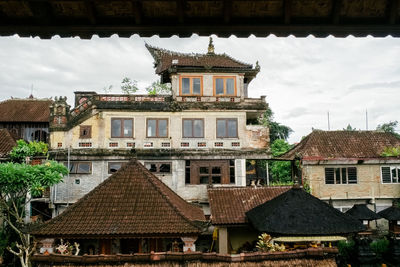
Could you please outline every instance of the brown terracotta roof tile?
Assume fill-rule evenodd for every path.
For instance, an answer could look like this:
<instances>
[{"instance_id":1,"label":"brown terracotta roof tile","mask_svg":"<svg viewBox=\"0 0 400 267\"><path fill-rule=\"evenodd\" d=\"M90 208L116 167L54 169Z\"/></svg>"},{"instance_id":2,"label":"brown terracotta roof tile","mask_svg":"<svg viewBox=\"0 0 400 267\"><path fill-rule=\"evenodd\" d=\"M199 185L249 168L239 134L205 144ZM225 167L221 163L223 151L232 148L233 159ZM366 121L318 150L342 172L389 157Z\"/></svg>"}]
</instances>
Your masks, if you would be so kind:
<instances>
[{"instance_id":1,"label":"brown terracotta roof tile","mask_svg":"<svg viewBox=\"0 0 400 267\"><path fill-rule=\"evenodd\" d=\"M49 122L50 110L50 106L52 101L48 99L11 99L0 102L0 121L3 122Z\"/></svg>"},{"instance_id":2,"label":"brown terracotta roof tile","mask_svg":"<svg viewBox=\"0 0 400 267\"><path fill-rule=\"evenodd\" d=\"M199 234L201 230L200 222L205 220L202 209L187 202L181 198L136 160L133 160L107 179L60 215L47 222L40 228L34 231L33 234L44 236L62 237L72 236L76 237L123 236L139 236L172 235L177 236L187 234Z\"/></svg>"},{"instance_id":3,"label":"brown terracotta roof tile","mask_svg":"<svg viewBox=\"0 0 400 267\"><path fill-rule=\"evenodd\" d=\"M16 141L15 139L7 129L0 129L0 157L4 157L5 156L12 150L15 145L16 147Z\"/></svg>"},{"instance_id":4,"label":"brown terracotta roof tile","mask_svg":"<svg viewBox=\"0 0 400 267\"><path fill-rule=\"evenodd\" d=\"M210 68L214 67L221 68L232 68L237 69L252 70L252 65L245 63L239 61L225 54L216 54L212 53L202 54L193 54L180 53L150 46L151 45L146 44L147 48L155 60L156 62L156 73L159 74L168 69L172 66L191 67L201 67ZM176 63L172 63L174 59Z\"/></svg>"},{"instance_id":5,"label":"brown terracotta roof tile","mask_svg":"<svg viewBox=\"0 0 400 267\"><path fill-rule=\"evenodd\" d=\"M381 158L381 154L386 147L400 146L400 139L390 133L371 131L330 131L314 130L299 143L286 153L278 158L285 159L301 158L304 160L316 160L339 159L364 158Z\"/></svg>"},{"instance_id":6,"label":"brown terracotta roof tile","mask_svg":"<svg viewBox=\"0 0 400 267\"><path fill-rule=\"evenodd\" d=\"M285 192L292 187L226 187L212 188L208 189L208 193L211 211L212 221L213 224L242 224L246 223L246 217L245 213L255 207Z\"/></svg>"}]
</instances>

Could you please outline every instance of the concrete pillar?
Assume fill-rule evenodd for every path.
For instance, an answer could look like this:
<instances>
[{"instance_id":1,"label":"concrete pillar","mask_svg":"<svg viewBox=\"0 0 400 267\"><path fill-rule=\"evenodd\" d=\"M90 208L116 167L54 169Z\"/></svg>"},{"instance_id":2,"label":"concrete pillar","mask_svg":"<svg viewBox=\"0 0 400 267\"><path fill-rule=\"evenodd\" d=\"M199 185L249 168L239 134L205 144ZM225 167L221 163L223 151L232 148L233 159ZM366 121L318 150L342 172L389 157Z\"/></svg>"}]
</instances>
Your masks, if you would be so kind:
<instances>
[{"instance_id":1,"label":"concrete pillar","mask_svg":"<svg viewBox=\"0 0 400 267\"><path fill-rule=\"evenodd\" d=\"M228 239L229 241L228 233L228 229L226 228L218 228L218 237L219 253L222 254L228 254Z\"/></svg>"},{"instance_id":2,"label":"concrete pillar","mask_svg":"<svg viewBox=\"0 0 400 267\"><path fill-rule=\"evenodd\" d=\"M191 252L196 251L195 242L197 239L197 237L181 237L181 239L184 243L183 248L183 252Z\"/></svg>"}]
</instances>

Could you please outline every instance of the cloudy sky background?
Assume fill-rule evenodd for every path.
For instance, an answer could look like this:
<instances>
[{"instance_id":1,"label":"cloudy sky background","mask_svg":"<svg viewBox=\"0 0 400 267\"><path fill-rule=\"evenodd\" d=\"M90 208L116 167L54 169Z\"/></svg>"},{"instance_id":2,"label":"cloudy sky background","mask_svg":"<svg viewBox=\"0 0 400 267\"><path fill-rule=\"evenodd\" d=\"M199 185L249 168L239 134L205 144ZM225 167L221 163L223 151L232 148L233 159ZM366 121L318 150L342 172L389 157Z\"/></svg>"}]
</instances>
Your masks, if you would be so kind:
<instances>
[{"instance_id":1,"label":"cloudy sky background","mask_svg":"<svg viewBox=\"0 0 400 267\"><path fill-rule=\"evenodd\" d=\"M327 114L329 110L331 130L344 128L349 124L358 129L366 130L365 114L368 109L369 129L375 129L378 124L400 119L400 39L390 38L357 38L351 37L339 39L331 37L318 39L311 36L307 38L280 38L272 36L266 38L214 38L215 49L216 53L226 53L239 60L253 64L258 60L262 70L249 86L249 93L251 97L267 96L267 101L275 114L275 120L291 127L294 131L288 141L297 142L314 128L328 130ZM144 88L160 78L154 74L152 58L144 46L144 42L173 51L206 53L209 37L174 38L142 38L135 36L128 38L114 37L102 39L94 36L90 41L77 38L62 39L57 36L50 40L41 40L37 38L22 38L15 37L0 37L0 101L12 97L28 97L33 86L33 96L40 98L59 96L68 96L68 103L73 104L73 91L84 90L102 92L104 87L113 85L112 93L121 93L120 82L125 76L138 80L140 88Z\"/></svg>"}]
</instances>

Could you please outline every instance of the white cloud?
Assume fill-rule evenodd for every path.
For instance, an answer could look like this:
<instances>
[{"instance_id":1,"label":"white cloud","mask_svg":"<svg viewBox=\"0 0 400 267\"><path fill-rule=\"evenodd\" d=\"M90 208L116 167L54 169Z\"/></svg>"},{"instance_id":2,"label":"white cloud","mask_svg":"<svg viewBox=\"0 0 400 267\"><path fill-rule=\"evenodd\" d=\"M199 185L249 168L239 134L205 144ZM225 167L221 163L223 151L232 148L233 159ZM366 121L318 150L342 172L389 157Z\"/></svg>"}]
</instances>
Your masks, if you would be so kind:
<instances>
[{"instance_id":1,"label":"white cloud","mask_svg":"<svg viewBox=\"0 0 400 267\"><path fill-rule=\"evenodd\" d=\"M369 128L374 129L377 124L398 119L398 101L400 94L398 76L400 72L400 63L396 59L400 58L400 39L390 38L335 38L331 37L325 38L280 38L272 36L266 38L214 38L216 53L225 53L239 60L253 64L258 60L262 70L249 86L250 96L255 97L265 94L277 121L290 127L295 131L290 138L290 142L297 142L313 128L327 129L327 111L331 113L331 129L342 129L350 123L353 127L365 129L365 109L369 112ZM157 37L141 38L136 35L130 38L102 38L94 37L90 40L83 40L76 38L62 38L56 37L51 40L41 40L37 38L0 37L0 101L11 97L28 97L33 84L33 94L37 97L44 97L64 95L73 103L73 90L89 90L101 92L103 87L113 85L113 93L120 93L119 86L124 76L138 80L141 87L145 87L158 78L154 73L153 60L144 45L144 40L152 45L175 51L205 53L207 49L208 38L195 36L188 38L161 38Z\"/></svg>"}]
</instances>

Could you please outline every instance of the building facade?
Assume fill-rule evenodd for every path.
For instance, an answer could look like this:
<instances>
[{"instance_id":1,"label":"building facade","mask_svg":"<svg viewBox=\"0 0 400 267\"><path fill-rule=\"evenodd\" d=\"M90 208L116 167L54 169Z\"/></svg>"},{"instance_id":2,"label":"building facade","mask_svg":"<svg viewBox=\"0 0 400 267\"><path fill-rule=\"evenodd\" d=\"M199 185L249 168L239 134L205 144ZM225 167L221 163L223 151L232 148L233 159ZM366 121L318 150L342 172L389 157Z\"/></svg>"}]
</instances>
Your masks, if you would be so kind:
<instances>
[{"instance_id":1,"label":"building facade","mask_svg":"<svg viewBox=\"0 0 400 267\"><path fill-rule=\"evenodd\" d=\"M0 129L6 129L17 139L22 139L26 141L39 141L48 142L49 132L49 125L50 107L53 101L49 99L35 99L32 95L28 98L24 99L19 99L13 98L0 102Z\"/></svg>"},{"instance_id":2,"label":"building facade","mask_svg":"<svg viewBox=\"0 0 400 267\"><path fill-rule=\"evenodd\" d=\"M314 130L290 151L280 157L283 159L300 160L301 166L301 176L303 184L308 184L313 195L332 204L336 208L344 212L352 208L354 204L367 204L371 210L378 212L392 206L392 202L400 197L400 185L399 180L400 158L395 156L385 156L383 152L388 148L400 147L400 139L391 133L371 131L328 131Z\"/></svg>"},{"instance_id":3,"label":"building facade","mask_svg":"<svg viewBox=\"0 0 400 267\"><path fill-rule=\"evenodd\" d=\"M55 206L55 215L87 193L126 163L130 158L136 158L186 201L201 203L209 215L208 206L207 186L246 186L246 159L263 159L268 158L269 133L267 128L257 123L267 108L265 97L257 98L247 98L247 86L260 70L258 64L254 67L236 60L226 55L215 54L211 40L207 54L182 54L145 45L155 60L156 73L160 75L162 83L171 83L171 95L104 95L93 92L75 92L75 107L71 108L62 97L56 99L51 111L51 124L50 145L53 158L66 164L70 169L70 176L52 189L52 202Z\"/></svg>"}]
</instances>

